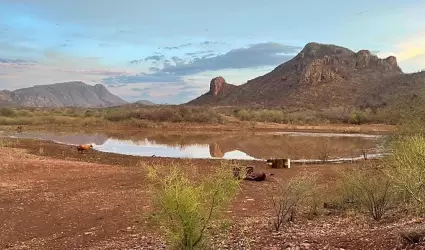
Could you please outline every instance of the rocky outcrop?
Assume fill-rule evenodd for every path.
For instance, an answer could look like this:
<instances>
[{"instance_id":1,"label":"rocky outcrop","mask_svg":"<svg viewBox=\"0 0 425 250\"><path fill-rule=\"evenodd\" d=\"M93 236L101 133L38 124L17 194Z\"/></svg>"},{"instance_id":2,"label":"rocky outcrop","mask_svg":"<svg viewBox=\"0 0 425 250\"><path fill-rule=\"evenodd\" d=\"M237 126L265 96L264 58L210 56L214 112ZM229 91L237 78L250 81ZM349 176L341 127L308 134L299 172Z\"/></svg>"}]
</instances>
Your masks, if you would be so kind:
<instances>
[{"instance_id":1,"label":"rocky outcrop","mask_svg":"<svg viewBox=\"0 0 425 250\"><path fill-rule=\"evenodd\" d=\"M227 83L225 79L221 76L220 76L213 78L210 82L210 90L206 93L197 98L189 103L191 105L203 104L208 103L212 103L216 102L217 99L226 99L228 95L232 93L236 88L237 90L237 86Z\"/></svg>"},{"instance_id":2,"label":"rocky outcrop","mask_svg":"<svg viewBox=\"0 0 425 250\"><path fill-rule=\"evenodd\" d=\"M225 79L223 77L219 76L214 78L210 81L210 92L213 96L217 96L222 90L224 86L226 83Z\"/></svg>"},{"instance_id":3,"label":"rocky outcrop","mask_svg":"<svg viewBox=\"0 0 425 250\"><path fill-rule=\"evenodd\" d=\"M218 144L214 142L215 143L211 143L209 146L210 155L213 157L221 158L224 157L224 154L221 149L219 145L220 144Z\"/></svg>"}]
</instances>

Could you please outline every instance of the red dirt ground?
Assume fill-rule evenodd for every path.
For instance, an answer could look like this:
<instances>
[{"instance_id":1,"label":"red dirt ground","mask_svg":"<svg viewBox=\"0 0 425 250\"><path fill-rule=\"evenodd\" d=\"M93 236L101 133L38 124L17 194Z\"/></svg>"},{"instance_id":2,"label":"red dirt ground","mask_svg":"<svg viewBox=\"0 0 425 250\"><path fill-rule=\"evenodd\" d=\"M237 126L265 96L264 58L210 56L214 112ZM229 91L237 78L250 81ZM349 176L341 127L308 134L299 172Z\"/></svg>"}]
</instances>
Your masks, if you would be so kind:
<instances>
[{"instance_id":1,"label":"red dirt ground","mask_svg":"<svg viewBox=\"0 0 425 250\"><path fill-rule=\"evenodd\" d=\"M74 147L32 140L8 140L0 150L1 165L0 170L0 248L7 249L165 249L161 236L148 222L146 217L151 209L146 184L145 171L138 162L155 163L166 166L174 162L191 165L201 174L209 171L220 162L212 160L175 160L167 158L144 158L91 151L81 155ZM324 214L310 221L304 216L297 217L294 223L285 227L281 233L270 232L267 219L270 212L270 196L279 185L289 178L302 172L317 173L320 177L322 184L332 185L338 168L355 167L355 165L321 165L307 166L295 165L290 169L271 169L262 162L249 162L258 171L264 171L268 174L273 173L265 182L243 182L241 190L228 212L231 223L226 239L220 238L216 235L211 246L215 249L403 249L398 236L399 230L418 224L416 219L400 219L396 216L390 216L384 221L376 223L361 215L341 216ZM408 249L425 249L424 245L408 246ZM248 164L242 160L240 164Z\"/></svg>"}]
</instances>

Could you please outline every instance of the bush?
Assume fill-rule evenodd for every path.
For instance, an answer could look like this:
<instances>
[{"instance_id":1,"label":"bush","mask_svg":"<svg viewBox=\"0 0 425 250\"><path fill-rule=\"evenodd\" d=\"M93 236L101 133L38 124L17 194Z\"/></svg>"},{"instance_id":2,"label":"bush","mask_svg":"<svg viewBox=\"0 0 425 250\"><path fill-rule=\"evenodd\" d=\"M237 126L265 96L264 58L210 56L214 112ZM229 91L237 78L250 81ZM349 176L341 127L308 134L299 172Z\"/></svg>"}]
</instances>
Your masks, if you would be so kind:
<instances>
[{"instance_id":1,"label":"bush","mask_svg":"<svg viewBox=\"0 0 425 250\"><path fill-rule=\"evenodd\" d=\"M386 175L391 179L394 184L399 190L407 195L408 200L413 202L414 208L418 213L423 213L425 208L425 137L421 135L408 135L410 136L402 137L391 143L391 148L392 154L387 159L388 166L385 171Z\"/></svg>"},{"instance_id":2,"label":"bush","mask_svg":"<svg viewBox=\"0 0 425 250\"><path fill-rule=\"evenodd\" d=\"M205 242L206 228L210 225L212 220L217 217L218 211L226 205L233 198L237 191L239 181L234 179L230 168L224 165L218 168L216 172L200 183L190 182L186 174L182 172L182 167L174 165L170 168L170 173L164 176L159 175L157 167L149 167L148 177L155 182L152 188L156 214L154 217L156 220L165 231L167 240L172 249L203 249Z\"/></svg>"},{"instance_id":3,"label":"bush","mask_svg":"<svg viewBox=\"0 0 425 250\"><path fill-rule=\"evenodd\" d=\"M315 178L312 178L311 175L303 175L294 178L282 186L279 193L277 197L272 196L273 214L272 223L274 230L279 231L284 223L289 220L292 220L295 212L297 208L300 204L311 196L314 186L315 182Z\"/></svg>"},{"instance_id":4,"label":"bush","mask_svg":"<svg viewBox=\"0 0 425 250\"><path fill-rule=\"evenodd\" d=\"M400 232L400 236L402 240L406 243L411 244L417 244L424 243L425 241L425 227L423 226L419 226L417 227L408 229Z\"/></svg>"},{"instance_id":5,"label":"bush","mask_svg":"<svg viewBox=\"0 0 425 250\"><path fill-rule=\"evenodd\" d=\"M350 124L354 124L359 125L365 122L366 122L366 114L363 112L359 111L355 111L351 113L348 121Z\"/></svg>"},{"instance_id":6,"label":"bush","mask_svg":"<svg viewBox=\"0 0 425 250\"><path fill-rule=\"evenodd\" d=\"M348 193L348 197L352 197L353 200L359 203L361 207L365 209L372 218L377 221L381 220L381 219L386 212L392 208L394 194L391 188L389 179L379 171L376 173L372 173L371 170L360 170L356 169L346 173L343 177L343 181L345 184L346 190Z\"/></svg>"},{"instance_id":7,"label":"bush","mask_svg":"<svg viewBox=\"0 0 425 250\"><path fill-rule=\"evenodd\" d=\"M16 116L16 112L13 109L9 108L0 108L0 116L10 117L14 117Z\"/></svg>"}]
</instances>

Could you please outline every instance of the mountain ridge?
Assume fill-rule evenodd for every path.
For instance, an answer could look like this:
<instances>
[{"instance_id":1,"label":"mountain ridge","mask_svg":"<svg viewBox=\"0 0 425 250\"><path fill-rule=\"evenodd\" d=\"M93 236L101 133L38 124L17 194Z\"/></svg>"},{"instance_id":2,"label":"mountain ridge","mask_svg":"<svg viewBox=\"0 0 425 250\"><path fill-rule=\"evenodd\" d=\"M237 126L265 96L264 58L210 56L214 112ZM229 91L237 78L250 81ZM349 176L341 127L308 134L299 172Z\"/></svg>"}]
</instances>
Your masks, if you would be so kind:
<instances>
[{"instance_id":1,"label":"mountain ridge","mask_svg":"<svg viewBox=\"0 0 425 250\"><path fill-rule=\"evenodd\" d=\"M272 107L289 107L313 109L324 109L334 107L363 105L368 102L372 105L383 105L385 101L382 95L390 95L391 91L399 89L397 82L409 78L409 74L405 74L398 65L396 57L392 56L380 58L368 50L363 49L356 52L343 47L331 44L323 44L312 42L305 45L303 49L291 59L277 66L270 72L252 79L241 85L233 87L225 93L220 92L213 94L210 86L210 91L186 103L186 105L203 106L249 106ZM383 99L378 103L372 104L379 98ZM421 88L417 83L414 89Z\"/></svg>"},{"instance_id":2,"label":"mountain ridge","mask_svg":"<svg viewBox=\"0 0 425 250\"><path fill-rule=\"evenodd\" d=\"M89 85L81 81L72 81L49 84L37 85L30 87L22 88L11 91L5 90L0 91L0 103L4 105L30 107L105 107L118 106L129 103L128 102L113 94L104 86L100 84L93 85Z\"/></svg>"}]
</instances>

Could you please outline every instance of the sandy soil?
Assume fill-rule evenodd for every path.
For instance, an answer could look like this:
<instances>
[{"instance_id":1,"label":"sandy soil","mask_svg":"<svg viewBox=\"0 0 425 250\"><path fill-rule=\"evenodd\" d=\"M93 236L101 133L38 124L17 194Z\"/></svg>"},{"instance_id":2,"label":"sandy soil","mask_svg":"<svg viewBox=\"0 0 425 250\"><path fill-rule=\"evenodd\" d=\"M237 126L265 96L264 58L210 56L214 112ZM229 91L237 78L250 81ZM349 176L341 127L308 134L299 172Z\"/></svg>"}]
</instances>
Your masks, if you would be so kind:
<instances>
[{"instance_id":1,"label":"sandy soil","mask_svg":"<svg viewBox=\"0 0 425 250\"><path fill-rule=\"evenodd\" d=\"M167 165L176 162L194 167L199 175L207 172L220 162L212 160L178 160L166 158L143 158L91 151L85 154L78 153L75 147L33 140L8 140L3 141L0 151L0 223L2 227L0 235L0 248L7 249L165 249L160 236L148 222L146 218L151 208L146 186L145 170L140 166L139 162ZM239 161L243 165L253 165L257 171L265 171L268 175L267 180L263 182L243 182L241 190L233 204L229 207L228 216L232 221L230 229L225 240L216 236L214 249L402 249L398 234L399 230L416 224L417 220L413 218L401 218L390 216L382 222L376 223L360 215L340 216L327 212L311 221L303 215L297 216L295 222L285 227L281 233L270 232L267 219L270 213L270 198L277 186L292 176L305 171L318 174L322 184L332 185L338 168L357 167L353 165L322 165L306 166L296 165L290 169L273 170L261 162ZM409 246L409 249L425 249L423 245Z\"/></svg>"}]
</instances>

